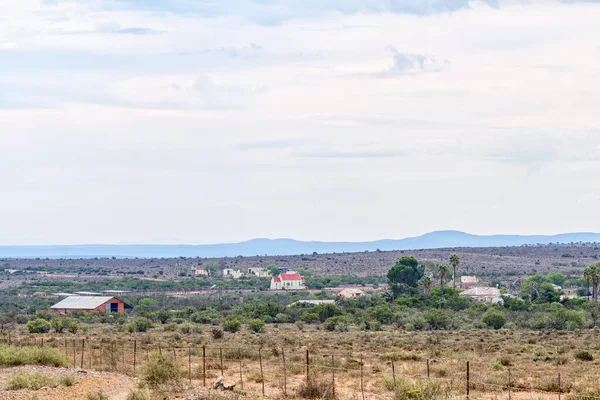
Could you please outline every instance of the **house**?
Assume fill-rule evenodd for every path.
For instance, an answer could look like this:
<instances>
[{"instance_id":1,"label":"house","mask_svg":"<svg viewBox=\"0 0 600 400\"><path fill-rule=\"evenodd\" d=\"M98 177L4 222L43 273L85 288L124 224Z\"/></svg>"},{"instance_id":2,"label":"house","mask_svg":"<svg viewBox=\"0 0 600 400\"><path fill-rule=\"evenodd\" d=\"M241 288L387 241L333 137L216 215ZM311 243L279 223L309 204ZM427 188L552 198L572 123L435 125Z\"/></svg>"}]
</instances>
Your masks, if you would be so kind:
<instances>
[{"instance_id":1,"label":"house","mask_svg":"<svg viewBox=\"0 0 600 400\"><path fill-rule=\"evenodd\" d=\"M335 301L333 300L299 300L287 306L290 307L296 304L307 304L311 305L330 304L335 304Z\"/></svg>"},{"instance_id":2,"label":"house","mask_svg":"<svg viewBox=\"0 0 600 400\"><path fill-rule=\"evenodd\" d=\"M234 279L239 279L243 274L240 270L236 270L228 268L226 268L222 270L223 277Z\"/></svg>"},{"instance_id":3,"label":"house","mask_svg":"<svg viewBox=\"0 0 600 400\"><path fill-rule=\"evenodd\" d=\"M364 296L365 293L361 290L357 288L344 288L344 289L340 291L337 295L341 297L348 298L355 298L359 297Z\"/></svg>"},{"instance_id":4,"label":"house","mask_svg":"<svg viewBox=\"0 0 600 400\"><path fill-rule=\"evenodd\" d=\"M77 291L79 292L74 292L75 295L80 296L99 296L102 294L97 292L81 291Z\"/></svg>"},{"instance_id":5,"label":"house","mask_svg":"<svg viewBox=\"0 0 600 400\"><path fill-rule=\"evenodd\" d=\"M209 276L209 271L204 269L199 269L192 267L192 273L196 276Z\"/></svg>"},{"instance_id":6,"label":"house","mask_svg":"<svg viewBox=\"0 0 600 400\"><path fill-rule=\"evenodd\" d=\"M61 315L65 315L74 312L72 311L93 312L98 312L98 311L123 314L126 308L132 308L122 301L114 297L108 296L71 296L62 300L56 304L50 307L50 311Z\"/></svg>"},{"instance_id":7,"label":"house","mask_svg":"<svg viewBox=\"0 0 600 400\"><path fill-rule=\"evenodd\" d=\"M478 280L476 276L461 276L460 279L460 288L463 289L468 289L473 287L477 285L478 281Z\"/></svg>"},{"instance_id":8,"label":"house","mask_svg":"<svg viewBox=\"0 0 600 400\"><path fill-rule=\"evenodd\" d=\"M34 291L33 296L38 297L47 297L47 293L45 292L35 292Z\"/></svg>"},{"instance_id":9,"label":"house","mask_svg":"<svg viewBox=\"0 0 600 400\"><path fill-rule=\"evenodd\" d=\"M248 270L247 275L255 276L260 277L269 277L269 273L267 269L268 268L258 267L249 267Z\"/></svg>"},{"instance_id":10,"label":"house","mask_svg":"<svg viewBox=\"0 0 600 400\"><path fill-rule=\"evenodd\" d=\"M503 300L499 289L490 287L478 287L466 290L460 293L461 296L468 296L477 301L485 303L498 304L503 304Z\"/></svg>"},{"instance_id":11,"label":"house","mask_svg":"<svg viewBox=\"0 0 600 400\"><path fill-rule=\"evenodd\" d=\"M275 277L272 276L270 290L301 290L305 289L305 286L303 280L299 274L295 272L290 271L286 273L282 273Z\"/></svg>"}]
</instances>

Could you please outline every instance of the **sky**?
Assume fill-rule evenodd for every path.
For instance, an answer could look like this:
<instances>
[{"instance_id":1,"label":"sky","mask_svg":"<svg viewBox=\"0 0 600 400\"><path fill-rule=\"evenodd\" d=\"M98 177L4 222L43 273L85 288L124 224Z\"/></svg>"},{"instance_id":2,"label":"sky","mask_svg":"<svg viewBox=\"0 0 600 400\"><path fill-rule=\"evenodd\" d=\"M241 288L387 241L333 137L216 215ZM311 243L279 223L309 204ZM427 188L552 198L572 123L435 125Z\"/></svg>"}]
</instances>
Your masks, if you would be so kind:
<instances>
[{"instance_id":1,"label":"sky","mask_svg":"<svg viewBox=\"0 0 600 400\"><path fill-rule=\"evenodd\" d=\"M361 241L412 236L435 230L455 229L477 234L546 234L600 230L600 1L351 0L0 0L0 244L161 243L213 243L241 241L258 237L334 241Z\"/></svg>"}]
</instances>

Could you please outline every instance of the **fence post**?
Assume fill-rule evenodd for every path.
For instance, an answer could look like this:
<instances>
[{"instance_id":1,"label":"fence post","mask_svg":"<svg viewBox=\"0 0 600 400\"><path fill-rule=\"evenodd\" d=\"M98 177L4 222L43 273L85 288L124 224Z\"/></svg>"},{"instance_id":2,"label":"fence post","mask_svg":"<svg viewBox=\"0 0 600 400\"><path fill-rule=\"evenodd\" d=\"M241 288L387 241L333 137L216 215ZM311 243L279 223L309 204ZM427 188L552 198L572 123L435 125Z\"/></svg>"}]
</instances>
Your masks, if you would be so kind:
<instances>
[{"instance_id":1,"label":"fence post","mask_svg":"<svg viewBox=\"0 0 600 400\"><path fill-rule=\"evenodd\" d=\"M242 360L240 356L239 364L240 368L239 370L240 378L240 382L241 388L243 391L244 386L243 385L243 369Z\"/></svg>"},{"instance_id":2,"label":"fence post","mask_svg":"<svg viewBox=\"0 0 600 400\"><path fill-rule=\"evenodd\" d=\"M394 390L396 387L396 382L395 369L395 365L393 357L391 361L392 365L392 369L393 383Z\"/></svg>"},{"instance_id":3,"label":"fence post","mask_svg":"<svg viewBox=\"0 0 600 400\"><path fill-rule=\"evenodd\" d=\"M261 350L259 347L259 355L260 371L261 375L262 393L263 398L265 395L264 379L263 370L262 357Z\"/></svg>"},{"instance_id":4,"label":"fence post","mask_svg":"<svg viewBox=\"0 0 600 400\"><path fill-rule=\"evenodd\" d=\"M73 346L73 368L76 368L76 358L77 352L75 339L74 338L72 342Z\"/></svg>"},{"instance_id":5,"label":"fence post","mask_svg":"<svg viewBox=\"0 0 600 400\"><path fill-rule=\"evenodd\" d=\"M334 400L335 398L335 361L333 353L332 355L332 393Z\"/></svg>"},{"instance_id":6,"label":"fence post","mask_svg":"<svg viewBox=\"0 0 600 400\"><path fill-rule=\"evenodd\" d=\"M103 347L104 349L103 342L103 338L101 338L100 343L100 349L99 347L100 355L100 364L101 366L104 365L104 354Z\"/></svg>"},{"instance_id":7,"label":"fence post","mask_svg":"<svg viewBox=\"0 0 600 400\"><path fill-rule=\"evenodd\" d=\"M207 346L203 345L203 383L206 388L206 347Z\"/></svg>"},{"instance_id":8,"label":"fence post","mask_svg":"<svg viewBox=\"0 0 600 400\"><path fill-rule=\"evenodd\" d=\"M82 346L81 363L81 369L83 369L84 356L85 346L85 339L82 339ZM91 369L91 364L90 367Z\"/></svg>"},{"instance_id":9,"label":"fence post","mask_svg":"<svg viewBox=\"0 0 600 400\"><path fill-rule=\"evenodd\" d=\"M188 375L190 383L191 383L192 379L191 368L191 346L188 346Z\"/></svg>"},{"instance_id":10,"label":"fence post","mask_svg":"<svg viewBox=\"0 0 600 400\"><path fill-rule=\"evenodd\" d=\"M41 341L41 348L45 347L44 346L44 339L42 336Z\"/></svg>"},{"instance_id":11,"label":"fence post","mask_svg":"<svg viewBox=\"0 0 600 400\"><path fill-rule=\"evenodd\" d=\"M133 369L135 374L136 368L136 360L137 346L137 342L138 341L134 340L133 349Z\"/></svg>"},{"instance_id":12,"label":"fence post","mask_svg":"<svg viewBox=\"0 0 600 400\"><path fill-rule=\"evenodd\" d=\"M427 359L427 378L430 379L430 361L431 360Z\"/></svg>"},{"instance_id":13,"label":"fence post","mask_svg":"<svg viewBox=\"0 0 600 400\"><path fill-rule=\"evenodd\" d=\"M67 358L68 360L68 349L67 340L65 337L64 341L65 351L65 355ZM10 343L10 339L9 340L9 345ZM8 337L10 338L10 336Z\"/></svg>"},{"instance_id":14,"label":"fence post","mask_svg":"<svg viewBox=\"0 0 600 400\"><path fill-rule=\"evenodd\" d=\"M306 353L306 376L307 382L309 379L310 366L309 359L309 351L307 348Z\"/></svg>"},{"instance_id":15,"label":"fence post","mask_svg":"<svg viewBox=\"0 0 600 400\"><path fill-rule=\"evenodd\" d=\"M223 355L222 348L220 348L220 364L221 376L225 375L224 374L223 363Z\"/></svg>"},{"instance_id":16,"label":"fence post","mask_svg":"<svg viewBox=\"0 0 600 400\"><path fill-rule=\"evenodd\" d=\"M466 389L466 395L467 399L469 399L470 391L470 366L469 361L467 361L466 380L467 384Z\"/></svg>"},{"instance_id":17,"label":"fence post","mask_svg":"<svg viewBox=\"0 0 600 400\"><path fill-rule=\"evenodd\" d=\"M360 362L360 381L362 397L363 400L365 399L364 387L363 372L363 357L361 353Z\"/></svg>"},{"instance_id":18,"label":"fence post","mask_svg":"<svg viewBox=\"0 0 600 400\"><path fill-rule=\"evenodd\" d=\"M561 375L562 374L558 373L558 399L561 400Z\"/></svg>"},{"instance_id":19,"label":"fence post","mask_svg":"<svg viewBox=\"0 0 600 400\"><path fill-rule=\"evenodd\" d=\"M511 373L509 368L508 370L508 396L509 400L511 400Z\"/></svg>"},{"instance_id":20,"label":"fence post","mask_svg":"<svg viewBox=\"0 0 600 400\"><path fill-rule=\"evenodd\" d=\"M287 384L286 371L285 352L283 347L282 349L282 353L283 371L283 386L284 396L288 397L287 396Z\"/></svg>"},{"instance_id":21,"label":"fence post","mask_svg":"<svg viewBox=\"0 0 600 400\"><path fill-rule=\"evenodd\" d=\"M175 364L177 359L176 355L176 351L175 347L172 347L173 355L173 360Z\"/></svg>"}]
</instances>

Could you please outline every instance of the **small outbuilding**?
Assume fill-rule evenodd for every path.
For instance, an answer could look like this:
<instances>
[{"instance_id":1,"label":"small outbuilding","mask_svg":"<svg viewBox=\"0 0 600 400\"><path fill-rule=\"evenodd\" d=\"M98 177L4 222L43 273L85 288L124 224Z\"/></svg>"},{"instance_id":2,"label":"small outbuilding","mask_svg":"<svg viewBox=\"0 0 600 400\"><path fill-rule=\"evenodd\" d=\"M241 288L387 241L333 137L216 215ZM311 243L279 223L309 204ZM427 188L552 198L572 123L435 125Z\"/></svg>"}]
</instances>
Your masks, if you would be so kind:
<instances>
[{"instance_id":1,"label":"small outbuilding","mask_svg":"<svg viewBox=\"0 0 600 400\"><path fill-rule=\"evenodd\" d=\"M478 287L466 290L460 293L461 296L467 296L477 301L485 303L498 304L503 304L503 300L499 289L490 287Z\"/></svg>"},{"instance_id":2,"label":"small outbuilding","mask_svg":"<svg viewBox=\"0 0 600 400\"><path fill-rule=\"evenodd\" d=\"M337 295L341 297L348 298L355 298L364 296L365 293L361 290L357 288L343 288Z\"/></svg>"},{"instance_id":3,"label":"small outbuilding","mask_svg":"<svg viewBox=\"0 0 600 400\"><path fill-rule=\"evenodd\" d=\"M126 308L131 308L122 301L113 296L71 296L62 300L56 304L50 307L50 311L62 315L70 314L74 311L91 312L124 313Z\"/></svg>"}]
</instances>

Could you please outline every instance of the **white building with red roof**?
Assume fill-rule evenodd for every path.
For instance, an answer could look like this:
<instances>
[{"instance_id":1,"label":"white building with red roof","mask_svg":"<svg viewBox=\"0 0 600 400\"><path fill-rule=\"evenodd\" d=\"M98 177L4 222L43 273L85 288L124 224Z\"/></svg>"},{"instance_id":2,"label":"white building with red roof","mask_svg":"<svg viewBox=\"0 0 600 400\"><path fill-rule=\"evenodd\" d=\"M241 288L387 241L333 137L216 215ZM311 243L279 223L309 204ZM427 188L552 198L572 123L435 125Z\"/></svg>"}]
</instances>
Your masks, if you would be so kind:
<instances>
[{"instance_id":1,"label":"white building with red roof","mask_svg":"<svg viewBox=\"0 0 600 400\"><path fill-rule=\"evenodd\" d=\"M270 289L273 290L301 290L306 288L303 280L300 274L296 272L290 271L288 272L279 274L278 276L272 277Z\"/></svg>"}]
</instances>

